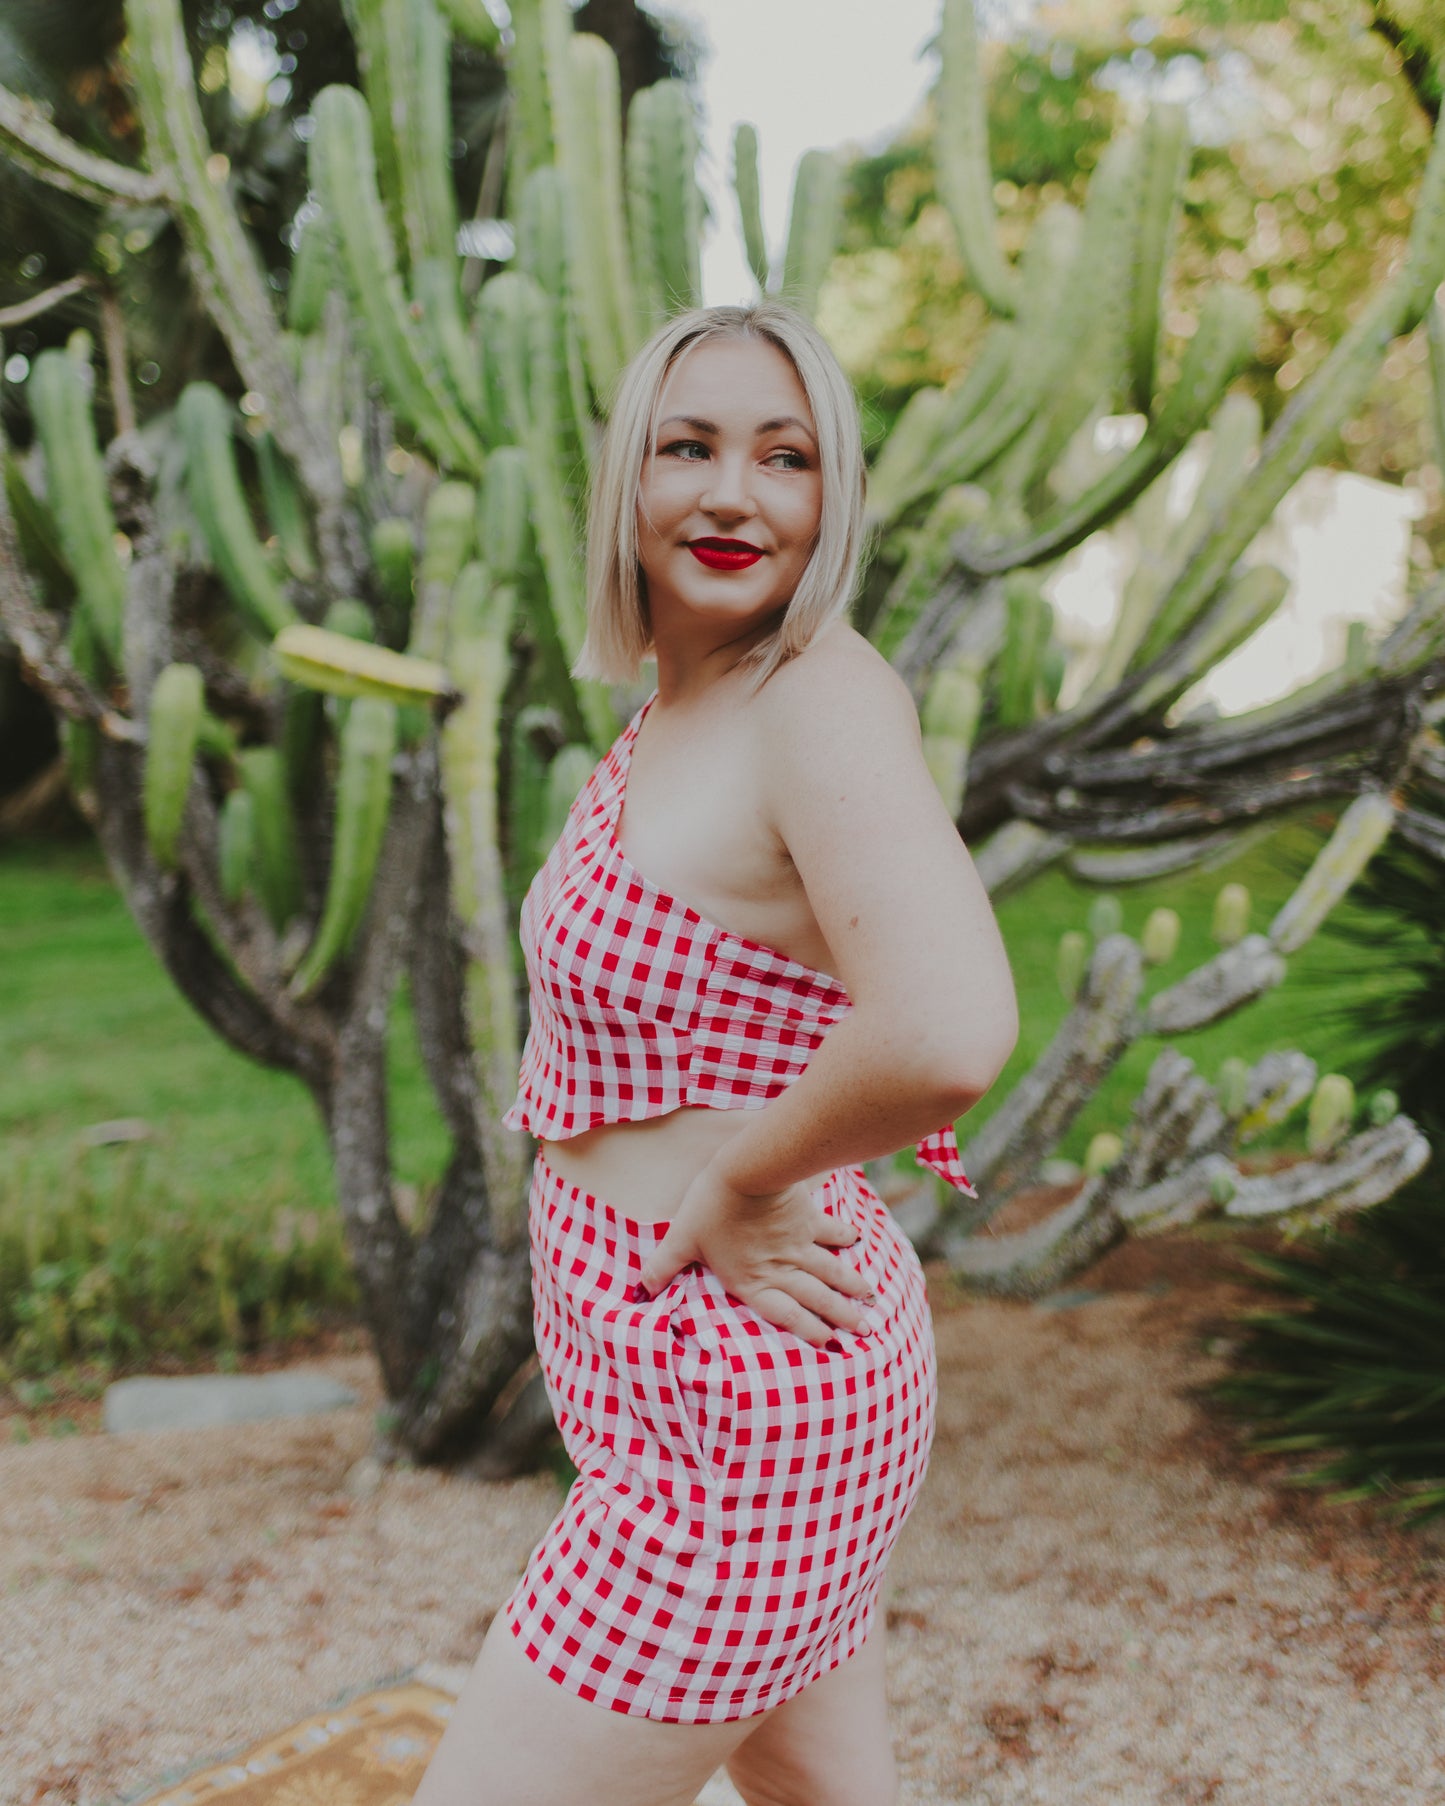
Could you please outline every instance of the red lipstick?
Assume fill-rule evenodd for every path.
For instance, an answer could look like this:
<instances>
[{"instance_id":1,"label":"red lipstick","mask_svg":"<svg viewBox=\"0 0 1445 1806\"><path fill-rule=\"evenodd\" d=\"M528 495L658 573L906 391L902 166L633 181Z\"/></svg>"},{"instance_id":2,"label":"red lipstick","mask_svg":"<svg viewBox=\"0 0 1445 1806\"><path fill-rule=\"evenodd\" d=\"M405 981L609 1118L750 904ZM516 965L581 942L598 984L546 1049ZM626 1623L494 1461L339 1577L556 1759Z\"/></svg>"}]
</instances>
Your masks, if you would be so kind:
<instances>
[{"instance_id":1,"label":"red lipstick","mask_svg":"<svg viewBox=\"0 0 1445 1806\"><path fill-rule=\"evenodd\" d=\"M757 562L764 555L760 549L744 541L716 538L705 538L688 543L688 549L697 560L708 568L721 571L740 571Z\"/></svg>"}]
</instances>

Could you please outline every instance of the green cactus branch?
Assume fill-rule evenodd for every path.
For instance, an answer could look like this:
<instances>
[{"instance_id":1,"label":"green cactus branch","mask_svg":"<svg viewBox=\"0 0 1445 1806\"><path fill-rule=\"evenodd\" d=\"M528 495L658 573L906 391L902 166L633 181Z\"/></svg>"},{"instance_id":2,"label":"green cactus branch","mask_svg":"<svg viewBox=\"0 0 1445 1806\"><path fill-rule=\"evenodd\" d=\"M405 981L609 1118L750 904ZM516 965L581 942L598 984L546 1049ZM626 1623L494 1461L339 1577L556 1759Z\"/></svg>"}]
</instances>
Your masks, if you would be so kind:
<instances>
[{"instance_id":1,"label":"green cactus branch","mask_svg":"<svg viewBox=\"0 0 1445 1806\"><path fill-rule=\"evenodd\" d=\"M1004 257L998 241L987 138L986 94L972 0L944 0L941 34L942 72L936 98L936 160L940 190L953 220L972 282L996 314L1011 315L1019 302L1020 279Z\"/></svg>"},{"instance_id":2,"label":"green cactus branch","mask_svg":"<svg viewBox=\"0 0 1445 1806\"><path fill-rule=\"evenodd\" d=\"M169 199L167 187L158 175L126 166L84 149L57 128L37 105L0 84L0 144L9 159L58 190L103 207L121 201L136 205L147 205Z\"/></svg>"}]
</instances>

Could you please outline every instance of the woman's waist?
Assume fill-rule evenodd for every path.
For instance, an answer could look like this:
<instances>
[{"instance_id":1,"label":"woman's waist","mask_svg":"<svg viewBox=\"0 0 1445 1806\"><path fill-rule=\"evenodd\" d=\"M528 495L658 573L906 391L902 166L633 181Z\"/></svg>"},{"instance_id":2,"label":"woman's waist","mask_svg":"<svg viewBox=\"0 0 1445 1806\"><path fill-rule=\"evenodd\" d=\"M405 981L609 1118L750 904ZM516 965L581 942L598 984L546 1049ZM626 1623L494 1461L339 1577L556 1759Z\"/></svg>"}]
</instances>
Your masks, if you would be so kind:
<instances>
[{"instance_id":1,"label":"woman's waist","mask_svg":"<svg viewBox=\"0 0 1445 1806\"><path fill-rule=\"evenodd\" d=\"M545 1162L560 1177L614 1206L632 1220L648 1222L671 1218L691 1183L730 1139L745 1127L753 1111L686 1104L659 1117L597 1126L565 1141L539 1140ZM819 1172L806 1183L820 1185L828 1175Z\"/></svg>"}]
</instances>

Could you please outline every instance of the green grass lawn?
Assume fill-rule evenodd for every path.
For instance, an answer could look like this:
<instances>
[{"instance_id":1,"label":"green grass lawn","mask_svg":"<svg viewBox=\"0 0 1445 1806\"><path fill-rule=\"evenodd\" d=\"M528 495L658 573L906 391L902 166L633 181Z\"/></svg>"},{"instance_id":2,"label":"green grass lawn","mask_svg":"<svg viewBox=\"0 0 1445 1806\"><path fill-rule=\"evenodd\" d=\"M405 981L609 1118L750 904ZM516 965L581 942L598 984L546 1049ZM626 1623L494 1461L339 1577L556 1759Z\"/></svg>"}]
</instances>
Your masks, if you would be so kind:
<instances>
[{"instance_id":1,"label":"green grass lawn","mask_svg":"<svg viewBox=\"0 0 1445 1806\"><path fill-rule=\"evenodd\" d=\"M333 1267L343 1266L326 1142L314 1105L298 1080L254 1065L215 1038L174 989L132 922L93 844L77 843L0 846L0 1290L43 1260L60 1288L105 1254L107 1218L197 1225L200 1270L240 1272L239 1247L281 1244L297 1221L321 1228ZM1360 955L1320 936L1293 959L1285 984L1236 1015L1179 1043L1211 1078L1225 1056L1299 1046L1329 1071L1357 1064L1349 1027L1328 1015L1350 984L1358 995L1388 976L1359 970ZM1253 927L1267 928L1328 826L1318 819L1287 826L1218 870L1119 891L1126 929L1138 934L1151 908L1168 903L1182 918L1181 948L1170 963L1150 976L1149 991L1171 983L1215 951L1209 933L1214 896L1226 880L1245 882L1254 897ZM1001 1081L960 1129L964 1143L1047 1044L1067 1009L1054 976L1059 936L1086 925L1095 892L1056 870L1000 904L998 913L1021 995L1020 1045ZM424 1187L439 1176L446 1153L445 1134L421 1068L404 986L392 1016L391 1103L398 1180ZM1057 1153L1079 1160L1096 1129L1122 1130L1160 1042L1138 1042L1096 1095ZM140 1146L87 1146L86 1128L114 1118L142 1118L150 1133ZM46 1243L45 1225L68 1211L93 1226ZM77 1264L62 1275L61 1256L69 1247ZM336 1275L314 1282L337 1292ZM0 1347L6 1338L0 1297Z\"/></svg>"}]
</instances>

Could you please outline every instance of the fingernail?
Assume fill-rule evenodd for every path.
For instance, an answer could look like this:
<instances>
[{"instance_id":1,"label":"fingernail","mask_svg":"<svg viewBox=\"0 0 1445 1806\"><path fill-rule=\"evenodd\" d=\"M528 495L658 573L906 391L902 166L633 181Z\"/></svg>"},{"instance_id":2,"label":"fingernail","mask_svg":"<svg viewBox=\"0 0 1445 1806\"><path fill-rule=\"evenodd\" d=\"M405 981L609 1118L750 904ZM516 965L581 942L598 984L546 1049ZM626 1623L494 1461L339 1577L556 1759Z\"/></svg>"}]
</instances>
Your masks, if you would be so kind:
<instances>
[{"instance_id":1,"label":"fingernail","mask_svg":"<svg viewBox=\"0 0 1445 1806\"><path fill-rule=\"evenodd\" d=\"M869 1336L875 1333L878 1326L876 1322L869 1314L865 1312L857 1333L861 1336Z\"/></svg>"},{"instance_id":2,"label":"fingernail","mask_svg":"<svg viewBox=\"0 0 1445 1806\"><path fill-rule=\"evenodd\" d=\"M862 1295L862 1302L867 1306L875 1306L878 1302L876 1294L870 1291Z\"/></svg>"},{"instance_id":3,"label":"fingernail","mask_svg":"<svg viewBox=\"0 0 1445 1806\"><path fill-rule=\"evenodd\" d=\"M637 1280L628 1294L630 1302L645 1302L650 1301L652 1294L641 1280Z\"/></svg>"}]
</instances>

